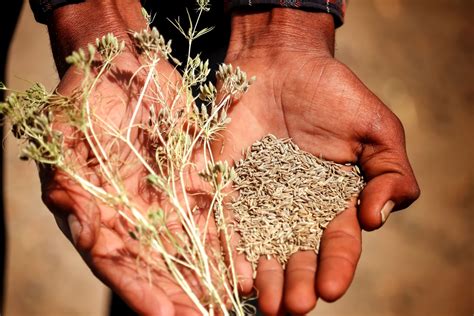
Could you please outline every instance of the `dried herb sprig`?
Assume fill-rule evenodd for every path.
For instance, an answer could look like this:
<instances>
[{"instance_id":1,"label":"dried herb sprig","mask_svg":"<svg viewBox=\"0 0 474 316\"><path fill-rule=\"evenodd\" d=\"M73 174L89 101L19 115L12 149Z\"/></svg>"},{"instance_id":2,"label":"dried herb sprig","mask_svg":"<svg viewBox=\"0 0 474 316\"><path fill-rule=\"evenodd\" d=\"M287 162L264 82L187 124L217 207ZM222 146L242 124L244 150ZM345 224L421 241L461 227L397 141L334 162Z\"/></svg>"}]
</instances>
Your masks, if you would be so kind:
<instances>
[{"instance_id":1,"label":"dried herb sprig","mask_svg":"<svg viewBox=\"0 0 474 316\"><path fill-rule=\"evenodd\" d=\"M228 314L247 315L252 312L238 293L237 278L229 243L223 246L228 253L228 262L209 252L208 228L210 219L218 219L218 227L226 240L230 240L229 225L224 214L225 187L231 183L235 174L231 166L214 160L210 142L230 121L226 113L232 101L246 91L251 83L240 69L233 71L231 67L222 67L218 75L227 84L220 92L208 80L209 64L199 56L189 56L184 64L180 83L169 81L164 84L156 66L165 60L180 64L172 55L171 42L164 39L157 29L147 29L130 34L142 64L125 87L139 86L134 90L130 89L132 104L127 106L127 116L119 123L111 121L98 112L97 86L105 76L113 76L114 70L119 70L114 60L124 52L126 44L112 34L108 34L68 56L67 61L81 71L83 79L81 86L69 97L47 92L42 85L35 85L27 91L12 93L0 106L0 113L5 114L13 126L13 134L24 142L23 157L61 170L80 185L95 198L97 203L114 209L130 225L130 234L144 250L138 259L147 263L151 269L166 269L203 315ZM182 235L174 234L167 226L167 211L157 205L146 208L135 202L135 192L129 192L124 184L128 167L138 165L145 171L142 182L148 191L166 198L184 231ZM208 215L204 228L198 226L195 220L196 209L188 199L186 176L191 173L197 173L210 184L210 208L201 212ZM189 27L186 31L179 21L172 22L189 42L189 53L193 41L208 32L211 28L199 29L198 24L202 13L209 10L209 0L197 0L197 18L194 23L189 15ZM66 143L72 140L85 144L90 152L86 161L79 162ZM196 275L207 295L199 298L183 274L183 269L189 269ZM204 153L205 169L198 171L192 157L198 149ZM101 180L97 181L86 172L91 164ZM74 132L65 134L55 128L59 122ZM152 258L158 255L165 263L157 266ZM192 95L193 87L201 87L200 95ZM195 102L200 96L203 101L202 108ZM172 245L176 252L169 252L167 245ZM144 12L145 19L150 21L151 17ZM143 148L143 139L149 147ZM223 97L217 101L217 93ZM124 100L115 100L118 105ZM141 117L148 117L145 123Z\"/></svg>"}]
</instances>

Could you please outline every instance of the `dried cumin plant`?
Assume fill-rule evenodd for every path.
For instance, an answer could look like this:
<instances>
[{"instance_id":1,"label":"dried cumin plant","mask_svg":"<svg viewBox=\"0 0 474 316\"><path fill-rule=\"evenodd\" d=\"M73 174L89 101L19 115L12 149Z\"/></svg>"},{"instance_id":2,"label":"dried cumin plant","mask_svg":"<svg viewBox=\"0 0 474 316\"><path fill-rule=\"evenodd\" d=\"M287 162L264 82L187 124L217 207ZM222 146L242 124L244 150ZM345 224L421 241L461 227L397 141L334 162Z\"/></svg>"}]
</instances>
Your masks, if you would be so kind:
<instances>
[{"instance_id":1,"label":"dried cumin plant","mask_svg":"<svg viewBox=\"0 0 474 316\"><path fill-rule=\"evenodd\" d=\"M231 203L236 223L236 230L242 237L237 250L244 253L255 269L260 256L275 257L284 268L291 254L301 250L314 250L317 254L323 231L334 217L346 208L350 199L358 195L365 184L356 165L349 171L342 170L344 166L318 158L301 150L289 139L279 139L272 135L268 135L261 140L254 143L247 151L244 158L236 163L235 171L237 175L233 185L240 195Z\"/></svg>"},{"instance_id":2,"label":"dried cumin plant","mask_svg":"<svg viewBox=\"0 0 474 316\"><path fill-rule=\"evenodd\" d=\"M0 103L0 111L10 122L14 136L23 140L22 157L59 171L74 181L93 197L95 204L116 211L141 249L136 260L145 264L149 270L166 270L176 284L184 291L202 315L228 314L245 315L251 313L238 292L230 242L229 224L224 220L224 188L232 182L235 175L233 168L226 163L215 161L210 144L216 136L230 121L226 114L230 104L247 90L251 82L241 70L228 65L221 65L216 74L223 84L219 91L207 78L210 71L207 61L201 60L200 56L189 56L184 63L178 80L169 80L157 70L161 62L180 64L172 55L171 42L166 42L155 27L131 34L135 51L140 54L138 70L122 85L131 97L127 100L100 99L100 83L111 78L119 79L120 66L114 62L130 48L112 34L106 35L87 47L74 52L66 60L82 73L82 84L69 96L49 92L39 83L25 91L11 91L5 102ZM206 194L208 198L207 210L203 210L191 201L194 197L189 194L187 179L190 174L198 174L202 180L208 182ZM190 47L195 39L207 33L209 29L198 29L197 24L202 13L209 10L209 1L198 0L197 19L186 31L177 20L173 23L187 39ZM209 230L215 218L219 219L216 229L224 238L217 255L210 250ZM191 271L206 294L203 298L195 293L183 270ZM143 174L139 185L143 190L130 189L127 179L138 171ZM183 234L176 234L167 226L170 213L182 228ZM74 150L76 143L89 151L87 157L79 157ZM102 104L120 104L104 114ZM146 191L153 204L136 197ZM197 152L203 156L204 165L195 164ZM228 260L223 260L222 251L228 252ZM197 213L202 214L200 224L196 218ZM199 89L199 95L192 95L195 88Z\"/></svg>"}]
</instances>

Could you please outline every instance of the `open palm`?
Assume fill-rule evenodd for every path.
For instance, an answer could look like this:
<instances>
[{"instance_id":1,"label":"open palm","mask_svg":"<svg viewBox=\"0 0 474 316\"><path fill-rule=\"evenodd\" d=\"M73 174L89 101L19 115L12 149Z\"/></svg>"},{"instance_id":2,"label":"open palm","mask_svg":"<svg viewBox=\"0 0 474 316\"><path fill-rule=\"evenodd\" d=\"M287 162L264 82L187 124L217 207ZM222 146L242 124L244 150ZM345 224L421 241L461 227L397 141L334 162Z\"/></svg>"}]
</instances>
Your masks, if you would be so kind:
<instances>
[{"instance_id":1,"label":"open palm","mask_svg":"<svg viewBox=\"0 0 474 316\"><path fill-rule=\"evenodd\" d=\"M131 237L129 233L133 229L116 210L97 201L76 182L60 171L43 168L41 176L43 191L43 199L55 216L59 226L72 242L94 274L124 299L134 310L145 315L200 315L194 304L178 285L166 268L163 258L153 254L153 266L146 265L145 255L138 241ZM179 218L170 203L146 183L147 171L128 147L120 142L99 124L92 124L97 138L108 152L111 160L114 154L121 182L133 204L144 213L153 208L159 207L165 211L165 225L176 237L184 233ZM101 78L91 97L91 110L95 116L110 126L122 129L127 127L132 116L133 106L137 101L137 94L133 85L129 88L125 86L140 65L138 59L128 52L118 57L109 73ZM66 124L57 124L56 128L63 132L66 146L69 151L68 159L81 166L80 173L91 182L109 192L114 193L114 187L107 178L91 148L83 138ZM61 94L70 96L79 86L84 76L76 69L71 67L63 77L58 89ZM145 134L136 129L131 135L131 142L137 151L148 157L153 153ZM180 77L169 63L162 61L156 67L164 86L170 85L168 80L178 82ZM210 258L221 252L214 223L212 219L207 229ZM202 209L208 210L202 203L206 203L190 196L188 200L192 208L196 207L195 220L198 226L203 227L207 216ZM194 274L183 268L181 272L188 280L188 284L196 284L193 290L198 298L204 295ZM149 104L144 103L133 124L147 124L149 119ZM177 253L170 243L168 249L171 254ZM188 185L189 191L196 191ZM143 261L137 261L138 256Z\"/></svg>"},{"instance_id":2,"label":"open palm","mask_svg":"<svg viewBox=\"0 0 474 316\"><path fill-rule=\"evenodd\" d=\"M255 75L257 79L248 92L230 111L231 123L223 135L224 142L222 158L232 160L241 159L242 149L248 148L252 143L268 134L284 138L289 137L303 150L339 163L360 164L368 184L360 196L361 202L358 212L355 203L333 221L324 232L319 255L309 251L295 253L290 259L285 272L275 259L268 260L263 258L259 261L256 280L252 282L250 265L241 265L239 272L246 281L241 283L245 291L250 291L253 285L258 289L260 309L267 315L274 315L284 310L297 314L305 314L315 306L318 296L328 301L336 300L346 291L352 280L361 251L361 226L369 231L382 225L381 211L387 201L393 201L397 210L407 206L418 196L418 188L406 156L403 129L398 119L376 96L369 91L347 67L330 57L322 58L316 55L286 52L272 57L270 62L268 56L253 55L228 57L226 62L239 66L251 76Z\"/></svg>"}]
</instances>

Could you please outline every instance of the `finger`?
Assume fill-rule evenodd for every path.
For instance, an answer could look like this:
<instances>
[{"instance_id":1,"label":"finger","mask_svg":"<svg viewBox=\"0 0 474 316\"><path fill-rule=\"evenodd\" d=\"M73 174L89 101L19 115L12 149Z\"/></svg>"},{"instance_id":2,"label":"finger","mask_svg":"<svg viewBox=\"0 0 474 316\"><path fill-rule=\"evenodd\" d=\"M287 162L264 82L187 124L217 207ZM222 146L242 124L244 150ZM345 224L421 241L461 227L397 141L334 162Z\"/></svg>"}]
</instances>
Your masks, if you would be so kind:
<instances>
[{"instance_id":1,"label":"finger","mask_svg":"<svg viewBox=\"0 0 474 316\"><path fill-rule=\"evenodd\" d=\"M79 252L88 251L94 244L99 230L100 224L101 216L93 198L79 186L65 176L57 171L54 176L54 180L42 177L42 200L54 215L60 228L63 232L73 243ZM65 224L63 224L73 220L74 233ZM75 216L72 219L71 215Z\"/></svg>"},{"instance_id":2,"label":"finger","mask_svg":"<svg viewBox=\"0 0 474 316\"><path fill-rule=\"evenodd\" d=\"M399 120L389 110L385 110L385 116L378 119L383 122L383 127L379 126L375 122L369 133L368 138L369 144L364 145L359 159L367 184L360 196L359 218L362 228L369 231L376 229L382 226L392 211L400 210L407 207L419 197L420 191L406 154L403 128Z\"/></svg>"},{"instance_id":3,"label":"finger","mask_svg":"<svg viewBox=\"0 0 474 316\"><path fill-rule=\"evenodd\" d=\"M317 259L315 251L301 251L292 255L289 260L285 272L285 280L284 297L285 309L293 314L305 314L311 311L315 307L317 299L316 294L316 275Z\"/></svg>"},{"instance_id":4,"label":"finger","mask_svg":"<svg viewBox=\"0 0 474 316\"><path fill-rule=\"evenodd\" d=\"M318 266L316 282L317 291L320 297L325 300L331 302L340 298L348 288L353 278L358 260L361 252L361 231L358 223L355 206L350 208L338 215L328 226L324 232L322 237L318 261Z\"/></svg>"},{"instance_id":5,"label":"finger","mask_svg":"<svg viewBox=\"0 0 474 316\"><path fill-rule=\"evenodd\" d=\"M241 236L235 231L234 227L235 223L232 210L229 209L228 205L230 205L232 198L230 193L225 199L223 204L225 205L221 215L219 209L214 210L216 213L218 218L222 217L219 225L225 226L218 229L214 220L214 215L212 218L211 225L209 225L209 232L216 236L219 236L220 240L218 249L221 254L221 248L226 263L233 271L231 270L229 281L233 284L237 284L237 288L241 294L246 295L250 294L253 290L254 283L252 266L243 253L239 253L237 249L241 241ZM210 209L209 205L202 209Z\"/></svg>"},{"instance_id":6,"label":"finger","mask_svg":"<svg viewBox=\"0 0 474 316\"><path fill-rule=\"evenodd\" d=\"M229 228L226 235L222 230L221 237L222 243L224 246L224 252L227 264L231 265L233 264L237 281L239 292L244 295L250 294L253 290L254 283L252 266L246 258L245 253L238 253L237 249L239 244L241 243L241 237L233 228ZM232 211L226 208L224 211L227 223L235 223L232 217L233 215Z\"/></svg>"},{"instance_id":7,"label":"finger","mask_svg":"<svg viewBox=\"0 0 474 316\"><path fill-rule=\"evenodd\" d=\"M237 248L240 242L240 236L235 232L231 229L227 229L227 235L222 230L220 236L221 243L223 246L223 251L225 258L226 264L233 267L239 292L244 295L250 294L252 292L254 284L253 274L253 270L251 264L246 258L245 254L241 253L238 253ZM230 280L232 284L236 280Z\"/></svg>"},{"instance_id":8,"label":"finger","mask_svg":"<svg viewBox=\"0 0 474 316\"><path fill-rule=\"evenodd\" d=\"M97 242L91 250L90 257L88 264L95 275L107 285L116 293L134 310L141 315L175 315L175 310L173 304L169 297L171 293L166 293L147 278L140 274L138 269L137 262L134 256L127 256L123 240L116 233L104 227L102 227Z\"/></svg>"},{"instance_id":9,"label":"finger","mask_svg":"<svg viewBox=\"0 0 474 316\"><path fill-rule=\"evenodd\" d=\"M193 198L198 201L197 203L198 207L195 211L195 222L201 231L200 238L207 255L207 260L209 264L212 281L215 287L219 292L224 303L229 309L231 306L231 298L234 294L232 287L228 284L233 282L228 273L227 266L223 267L225 253L223 253L224 245L221 245L220 233L221 233L216 224L213 209L205 200L206 200L202 194L200 199L197 195ZM200 287L203 288L202 292L206 292L204 284L200 284ZM210 300L204 297L202 301Z\"/></svg>"},{"instance_id":10,"label":"finger","mask_svg":"<svg viewBox=\"0 0 474 316\"><path fill-rule=\"evenodd\" d=\"M277 260L273 258L269 259L263 257L258 261L257 274L255 281L255 286L257 290L258 298L258 304L261 311L264 315L277 315L281 309L282 305L284 278L283 269Z\"/></svg>"},{"instance_id":11,"label":"finger","mask_svg":"<svg viewBox=\"0 0 474 316\"><path fill-rule=\"evenodd\" d=\"M238 284L238 288L241 294L246 295L250 294L253 290L254 283L252 266L246 258L244 254L234 254L234 262Z\"/></svg>"},{"instance_id":12,"label":"finger","mask_svg":"<svg viewBox=\"0 0 474 316\"><path fill-rule=\"evenodd\" d=\"M119 217L117 217L112 228L113 235L107 242L108 249L102 256L107 257L112 261L122 262L126 265L133 261L134 263L129 273L134 273L139 277L147 281L151 291L160 291L165 294L168 299L173 305L175 311L175 315L200 315L196 307L191 301L189 297L176 282L176 280L169 272L167 265L158 252L152 252L148 253L144 256L140 255L143 251L142 246L135 239L130 237L128 223ZM180 272L192 290L197 299L202 302L207 300L206 293L200 279L195 272L183 267L179 267ZM171 235L182 234L182 227L169 228ZM170 255L176 250L172 249L170 251L164 250ZM95 251L93 255L98 256L98 251ZM166 227L170 224L166 222ZM105 231L110 235L112 233ZM105 249L103 246L100 250ZM121 242L123 242L123 250ZM102 242L99 239L98 243Z\"/></svg>"},{"instance_id":13,"label":"finger","mask_svg":"<svg viewBox=\"0 0 474 316\"><path fill-rule=\"evenodd\" d=\"M240 242L240 236L236 233L231 231L229 234L230 238L226 242L226 237L221 235L222 243L227 246L224 250L226 262L229 265L233 264L235 270L235 274L237 281L238 289L241 294L246 295L250 294L253 290L254 282L253 275L253 271L252 267L250 263L246 258L245 254L236 252L237 246Z\"/></svg>"}]
</instances>

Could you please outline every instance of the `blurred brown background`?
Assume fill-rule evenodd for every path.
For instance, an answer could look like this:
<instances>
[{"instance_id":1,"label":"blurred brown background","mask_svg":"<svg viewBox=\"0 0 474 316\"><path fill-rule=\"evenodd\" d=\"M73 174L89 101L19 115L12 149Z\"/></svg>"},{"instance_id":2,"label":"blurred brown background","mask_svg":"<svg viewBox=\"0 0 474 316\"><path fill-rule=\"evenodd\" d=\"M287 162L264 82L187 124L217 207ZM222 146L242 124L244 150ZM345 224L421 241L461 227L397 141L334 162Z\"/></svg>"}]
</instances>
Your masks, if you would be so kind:
<instances>
[{"instance_id":1,"label":"blurred brown background","mask_svg":"<svg viewBox=\"0 0 474 316\"><path fill-rule=\"evenodd\" d=\"M474 36L473 27L474 1L361 0L350 2L345 25L337 32L337 57L348 65L402 120L406 129L408 152L422 190L422 197L409 210L393 214L381 231L364 234L364 250L353 285L343 299L333 304L319 303L312 315L375 315L380 316L403 315L474 315L474 264L473 259L474 217L474 171L472 167L474 126ZM108 292L93 276L55 225L53 218L41 202L35 166L31 163L19 162L15 141L9 137L6 142L6 175L7 221L9 232L9 256L7 264L6 316L39 315L106 315ZM9 55L7 82L11 88L24 89L35 81L41 81L49 88L54 88L57 80L45 28L35 23L26 4Z\"/></svg>"}]
</instances>

